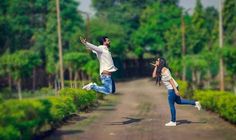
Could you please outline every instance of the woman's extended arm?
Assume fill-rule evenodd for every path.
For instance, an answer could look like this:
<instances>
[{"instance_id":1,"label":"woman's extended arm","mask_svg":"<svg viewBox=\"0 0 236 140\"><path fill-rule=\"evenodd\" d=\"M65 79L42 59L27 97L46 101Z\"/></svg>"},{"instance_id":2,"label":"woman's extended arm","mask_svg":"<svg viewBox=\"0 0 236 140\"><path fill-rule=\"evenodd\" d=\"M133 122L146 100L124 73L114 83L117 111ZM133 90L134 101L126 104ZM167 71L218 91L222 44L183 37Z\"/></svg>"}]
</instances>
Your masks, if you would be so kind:
<instances>
[{"instance_id":1,"label":"woman's extended arm","mask_svg":"<svg viewBox=\"0 0 236 140\"><path fill-rule=\"evenodd\" d=\"M174 90L176 95L180 96L180 94L174 82L173 78L171 78L170 81L169 81L172 86Z\"/></svg>"},{"instance_id":2,"label":"woman's extended arm","mask_svg":"<svg viewBox=\"0 0 236 140\"><path fill-rule=\"evenodd\" d=\"M177 88L171 75L168 69L167 68L163 68L162 72L166 74L165 75L169 76L168 77L168 79L175 92L176 95L180 96L179 92Z\"/></svg>"}]
</instances>

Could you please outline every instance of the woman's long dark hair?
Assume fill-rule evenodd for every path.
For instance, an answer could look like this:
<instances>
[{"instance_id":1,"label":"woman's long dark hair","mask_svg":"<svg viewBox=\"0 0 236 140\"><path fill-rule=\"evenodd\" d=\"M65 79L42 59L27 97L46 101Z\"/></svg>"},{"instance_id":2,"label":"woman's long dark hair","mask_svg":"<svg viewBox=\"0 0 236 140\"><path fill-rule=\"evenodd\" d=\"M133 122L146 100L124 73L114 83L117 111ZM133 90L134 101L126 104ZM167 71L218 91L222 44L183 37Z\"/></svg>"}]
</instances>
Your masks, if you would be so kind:
<instances>
[{"instance_id":1,"label":"woman's long dark hair","mask_svg":"<svg viewBox=\"0 0 236 140\"><path fill-rule=\"evenodd\" d=\"M156 75L157 73L156 81L156 85L158 83L160 87L161 83L161 76L162 78L161 74L163 67L165 67L169 69L170 71L170 69L167 64L166 60L163 58L158 58L159 60L159 66L157 66Z\"/></svg>"}]
</instances>

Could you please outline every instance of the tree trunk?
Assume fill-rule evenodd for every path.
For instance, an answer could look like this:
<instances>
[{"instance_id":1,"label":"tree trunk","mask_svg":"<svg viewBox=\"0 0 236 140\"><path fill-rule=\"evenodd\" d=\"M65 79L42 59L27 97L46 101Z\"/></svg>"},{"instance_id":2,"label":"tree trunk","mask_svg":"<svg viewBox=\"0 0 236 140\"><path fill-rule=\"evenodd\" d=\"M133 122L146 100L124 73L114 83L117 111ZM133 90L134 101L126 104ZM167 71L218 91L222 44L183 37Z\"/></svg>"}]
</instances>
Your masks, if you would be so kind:
<instances>
[{"instance_id":1,"label":"tree trunk","mask_svg":"<svg viewBox=\"0 0 236 140\"><path fill-rule=\"evenodd\" d=\"M59 90L61 89L61 85L60 81L59 76L57 73L54 77L55 90L55 94L58 95L59 95Z\"/></svg>"},{"instance_id":2,"label":"tree trunk","mask_svg":"<svg viewBox=\"0 0 236 140\"><path fill-rule=\"evenodd\" d=\"M20 101L22 99L21 90L21 79L20 79L18 80L17 81L17 85L18 97Z\"/></svg>"},{"instance_id":3,"label":"tree trunk","mask_svg":"<svg viewBox=\"0 0 236 140\"><path fill-rule=\"evenodd\" d=\"M70 85L71 89L73 86L73 81L72 83L73 80L72 79L73 75L72 70L73 69L69 68L69 73Z\"/></svg>"},{"instance_id":4,"label":"tree trunk","mask_svg":"<svg viewBox=\"0 0 236 140\"><path fill-rule=\"evenodd\" d=\"M76 70L74 80L74 87L77 88L77 82L78 76L78 72Z\"/></svg>"},{"instance_id":5,"label":"tree trunk","mask_svg":"<svg viewBox=\"0 0 236 140\"><path fill-rule=\"evenodd\" d=\"M236 84L235 79L236 81L236 75L234 75L233 78L233 88L235 95L236 93Z\"/></svg>"},{"instance_id":6,"label":"tree trunk","mask_svg":"<svg viewBox=\"0 0 236 140\"><path fill-rule=\"evenodd\" d=\"M10 74L8 76L8 82L9 90L12 91L12 80Z\"/></svg>"},{"instance_id":7,"label":"tree trunk","mask_svg":"<svg viewBox=\"0 0 236 140\"><path fill-rule=\"evenodd\" d=\"M58 85L56 79L54 79L54 85L55 95L59 95L57 94L58 92Z\"/></svg>"},{"instance_id":8,"label":"tree trunk","mask_svg":"<svg viewBox=\"0 0 236 140\"><path fill-rule=\"evenodd\" d=\"M48 86L51 87L52 87L51 80L51 76L52 78L51 74L49 74L48 79Z\"/></svg>"},{"instance_id":9,"label":"tree trunk","mask_svg":"<svg viewBox=\"0 0 236 140\"><path fill-rule=\"evenodd\" d=\"M36 69L34 67L33 71L33 75L32 79L33 81L33 85L31 86L33 86L32 90L35 91L36 87Z\"/></svg>"},{"instance_id":10,"label":"tree trunk","mask_svg":"<svg viewBox=\"0 0 236 140\"><path fill-rule=\"evenodd\" d=\"M192 84L194 91L196 88L195 87L196 79L195 72L196 71L192 70L192 83L194 84Z\"/></svg>"},{"instance_id":11,"label":"tree trunk","mask_svg":"<svg viewBox=\"0 0 236 140\"><path fill-rule=\"evenodd\" d=\"M187 65L183 64L183 68L182 77L182 81L186 81L186 66Z\"/></svg>"},{"instance_id":12,"label":"tree trunk","mask_svg":"<svg viewBox=\"0 0 236 140\"><path fill-rule=\"evenodd\" d=\"M81 80L83 86L84 84L84 82L85 76L83 71L81 71Z\"/></svg>"},{"instance_id":13,"label":"tree trunk","mask_svg":"<svg viewBox=\"0 0 236 140\"><path fill-rule=\"evenodd\" d=\"M220 90L223 91L225 90L224 79L224 67L223 58L221 58L220 61Z\"/></svg>"},{"instance_id":14,"label":"tree trunk","mask_svg":"<svg viewBox=\"0 0 236 140\"><path fill-rule=\"evenodd\" d=\"M200 71L196 71L196 78L197 86L201 85L200 84L201 78L201 72Z\"/></svg>"},{"instance_id":15,"label":"tree trunk","mask_svg":"<svg viewBox=\"0 0 236 140\"><path fill-rule=\"evenodd\" d=\"M210 82L211 84L211 73L209 68L207 71L207 75L206 88L209 89L211 88Z\"/></svg>"}]
</instances>

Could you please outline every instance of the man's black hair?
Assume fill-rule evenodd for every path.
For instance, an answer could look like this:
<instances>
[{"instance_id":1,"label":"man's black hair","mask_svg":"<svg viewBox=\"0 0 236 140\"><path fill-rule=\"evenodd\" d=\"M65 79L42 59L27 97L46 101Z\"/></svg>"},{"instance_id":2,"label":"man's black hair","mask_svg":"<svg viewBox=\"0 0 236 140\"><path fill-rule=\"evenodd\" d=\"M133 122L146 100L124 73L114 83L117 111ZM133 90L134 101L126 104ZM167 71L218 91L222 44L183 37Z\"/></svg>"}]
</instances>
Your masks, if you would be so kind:
<instances>
[{"instance_id":1,"label":"man's black hair","mask_svg":"<svg viewBox=\"0 0 236 140\"><path fill-rule=\"evenodd\" d=\"M99 41L100 45L104 45L102 44L107 40L105 39L109 37L106 36L101 36L103 37L99 38Z\"/></svg>"}]
</instances>

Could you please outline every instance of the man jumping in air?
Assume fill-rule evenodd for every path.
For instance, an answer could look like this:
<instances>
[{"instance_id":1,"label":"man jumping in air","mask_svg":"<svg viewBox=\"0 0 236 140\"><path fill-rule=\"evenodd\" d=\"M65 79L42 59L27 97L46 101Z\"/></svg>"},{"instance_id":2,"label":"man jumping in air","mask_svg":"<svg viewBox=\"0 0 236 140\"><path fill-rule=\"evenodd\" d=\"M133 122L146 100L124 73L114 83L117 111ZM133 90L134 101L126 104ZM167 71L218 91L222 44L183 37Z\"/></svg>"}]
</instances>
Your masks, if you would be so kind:
<instances>
[{"instance_id":1,"label":"man jumping in air","mask_svg":"<svg viewBox=\"0 0 236 140\"><path fill-rule=\"evenodd\" d=\"M92 82L84 86L83 85L83 89L88 90L94 90L101 93L106 94L110 94L115 92L115 84L113 79L112 78L112 72L118 71L117 70L117 69L114 65L113 60L111 54L109 50L110 46L110 42L108 37L104 36L99 40L100 45L98 46L96 46L86 41L86 39L80 37L81 42L88 48L94 52L96 54L100 64L100 78L103 85L99 86L95 83L92 83Z\"/></svg>"}]
</instances>

